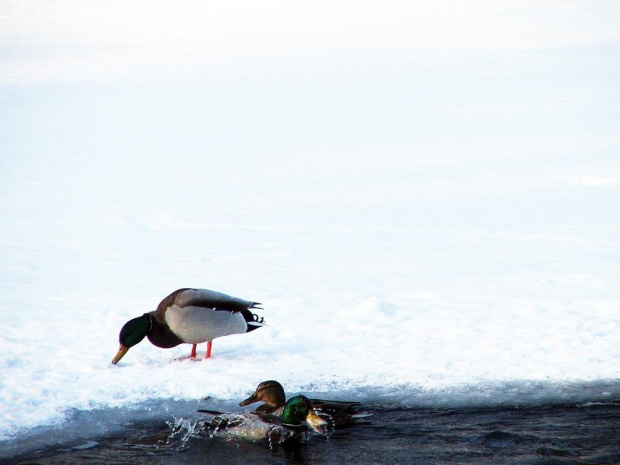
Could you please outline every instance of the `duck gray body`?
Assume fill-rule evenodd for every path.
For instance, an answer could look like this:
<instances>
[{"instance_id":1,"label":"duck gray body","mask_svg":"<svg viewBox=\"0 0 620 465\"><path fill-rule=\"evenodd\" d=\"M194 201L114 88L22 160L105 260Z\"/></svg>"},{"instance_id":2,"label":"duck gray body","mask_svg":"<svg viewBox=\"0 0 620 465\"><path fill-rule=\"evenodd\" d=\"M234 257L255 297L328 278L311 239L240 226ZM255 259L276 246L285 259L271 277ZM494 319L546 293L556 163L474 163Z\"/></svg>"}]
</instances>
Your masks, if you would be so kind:
<instances>
[{"instance_id":1,"label":"duck gray body","mask_svg":"<svg viewBox=\"0 0 620 465\"><path fill-rule=\"evenodd\" d=\"M297 430L283 425L278 417L253 413L225 413L217 416L207 422L203 423L202 428L211 434L232 439L237 439L248 440L254 442L266 440L275 443L281 442L299 434Z\"/></svg>"},{"instance_id":2,"label":"duck gray body","mask_svg":"<svg viewBox=\"0 0 620 465\"><path fill-rule=\"evenodd\" d=\"M149 313L153 323L152 330L146 335L155 346L166 348L173 347L182 343L196 344L211 341L216 338L234 334L241 334L263 326L262 321L249 310L258 308L259 303L238 298L218 292L205 289L183 288L172 293L160 303L155 311Z\"/></svg>"},{"instance_id":3,"label":"duck gray body","mask_svg":"<svg viewBox=\"0 0 620 465\"><path fill-rule=\"evenodd\" d=\"M250 310L260 308L257 302L242 299L206 289L184 288L175 291L162 300L156 310L142 315L127 322L121 330L119 336L120 348L112 363L116 364L132 346L137 344L146 337L154 345L161 348L171 348L183 343L193 344L191 357L195 359L197 343L207 342L206 358L210 358L212 341L216 338L234 334L242 334L263 326L263 320Z\"/></svg>"},{"instance_id":4,"label":"duck gray body","mask_svg":"<svg viewBox=\"0 0 620 465\"><path fill-rule=\"evenodd\" d=\"M298 440L309 439L312 435L311 431L321 434L325 433L326 422L318 416L306 396L294 396L284 405L281 416L258 412L246 413L222 413L205 410L198 411L212 416L211 420L204 421L202 425L203 430L208 431L211 436L218 435L233 439L240 439L254 441L268 440L270 444L279 443L293 439Z\"/></svg>"}]
</instances>

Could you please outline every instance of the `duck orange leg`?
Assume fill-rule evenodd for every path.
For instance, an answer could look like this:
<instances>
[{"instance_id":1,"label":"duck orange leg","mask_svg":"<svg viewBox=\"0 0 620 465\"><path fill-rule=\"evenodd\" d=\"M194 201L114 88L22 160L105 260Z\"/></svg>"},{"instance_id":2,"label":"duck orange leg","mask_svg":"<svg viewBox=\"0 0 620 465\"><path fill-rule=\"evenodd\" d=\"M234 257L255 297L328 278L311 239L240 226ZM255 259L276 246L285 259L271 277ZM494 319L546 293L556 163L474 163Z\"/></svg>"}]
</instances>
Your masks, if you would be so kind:
<instances>
[{"instance_id":1,"label":"duck orange leg","mask_svg":"<svg viewBox=\"0 0 620 465\"><path fill-rule=\"evenodd\" d=\"M191 359L195 359L196 357L196 352L197 344L193 344L190 356Z\"/></svg>"},{"instance_id":2,"label":"duck orange leg","mask_svg":"<svg viewBox=\"0 0 620 465\"><path fill-rule=\"evenodd\" d=\"M206 359L211 358L212 342L213 341L207 341L207 346L206 353L205 357Z\"/></svg>"}]
</instances>

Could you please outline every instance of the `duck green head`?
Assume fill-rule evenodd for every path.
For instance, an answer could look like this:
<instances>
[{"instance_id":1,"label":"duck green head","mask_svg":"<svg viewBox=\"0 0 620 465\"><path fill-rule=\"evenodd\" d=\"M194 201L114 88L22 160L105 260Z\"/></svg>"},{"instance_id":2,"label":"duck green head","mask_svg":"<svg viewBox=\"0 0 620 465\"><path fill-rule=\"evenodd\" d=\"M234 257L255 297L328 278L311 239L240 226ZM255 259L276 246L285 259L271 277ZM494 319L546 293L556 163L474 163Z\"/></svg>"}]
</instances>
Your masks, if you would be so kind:
<instances>
[{"instance_id":1,"label":"duck green head","mask_svg":"<svg viewBox=\"0 0 620 465\"><path fill-rule=\"evenodd\" d=\"M141 316L128 321L122 328L119 334L120 347L111 364L116 364L127 352L132 347L142 341L147 335L151 327L150 317L147 313Z\"/></svg>"},{"instance_id":2,"label":"duck green head","mask_svg":"<svg viewBox=\"0 0 620 465\"><path fill-rule=\"evenodd\" d=\"M285 405L281 417L283 423L295 426L300 426L305 422L315 431L322 434L324 433L327 422L316 413L312 407L309 399L302 395L301 395L290 398Z\"/></svg>"}]
</instances>

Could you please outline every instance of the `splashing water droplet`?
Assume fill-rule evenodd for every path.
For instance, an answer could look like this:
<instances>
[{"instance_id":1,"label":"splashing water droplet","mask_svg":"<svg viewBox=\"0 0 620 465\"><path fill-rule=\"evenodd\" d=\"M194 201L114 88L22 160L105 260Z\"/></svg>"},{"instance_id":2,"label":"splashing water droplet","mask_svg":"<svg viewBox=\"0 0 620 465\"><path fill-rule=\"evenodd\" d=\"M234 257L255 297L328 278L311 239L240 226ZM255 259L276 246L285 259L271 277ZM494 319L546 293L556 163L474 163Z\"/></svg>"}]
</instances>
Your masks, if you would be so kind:
<instances>
[{"instance_id":1,"label":"splashing water droplet","mask_svg":"<svg viewBox=\"0 0 620 465\"><path fill-rule=\"evenodd\" d=\"M170 432L167 439L167 444L171 445L175 441L179 438L180 444L178 447L179 450L183 449L191 438L198 436L201 430L199 421L195 419L188 419L180 417L173 417L173 420L166 422L170 428Z\"/></svg>"}]
</instances>

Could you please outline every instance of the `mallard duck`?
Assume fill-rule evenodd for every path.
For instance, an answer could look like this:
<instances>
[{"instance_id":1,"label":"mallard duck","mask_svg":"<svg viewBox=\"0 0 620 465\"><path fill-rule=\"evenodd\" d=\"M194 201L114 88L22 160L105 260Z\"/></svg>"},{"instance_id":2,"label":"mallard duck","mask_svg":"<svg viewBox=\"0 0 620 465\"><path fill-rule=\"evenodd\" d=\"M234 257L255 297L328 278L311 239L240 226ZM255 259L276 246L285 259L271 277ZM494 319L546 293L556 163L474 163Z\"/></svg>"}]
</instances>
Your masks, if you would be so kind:
<instances>
[{"instance_id":1,"label":"mallard duck","mask_svg":"<svg viewBox=\"0 0 620 465\"><path fill-rule=\"evenodd\" d=\"M224 336L249 332L264 325L263 319L249 310L259 308L260 303L241 299L210 290L202 289L183 288L175 291L161 301L156 310L128 321L122 328L119 335L120 347L111 364L117 364L130 348L147 337L152 344L161 348L171 348L183 343L192 344L191 358L196 358L196 347L198 343L207 342L207 346L205 358L211 358L212 339Z\"/></svg>"},{"instance_id":2,"label":"mallard duck","mask_svg":"<svg viewBox=\"0 0 620 465\"><path fill-rule=\"evenodd\" d=\"M279 416L262 412L238 413L222 413L205 410L197 410L202 413L214 416L202 425L202 429L213 435L223 436L228 438L255 441L268 440L270 444L279 443L292 439L299 440L308 439L312 434L312 430L320 434L324 434L327 423L314 411L308 398L302 395L291 397L285 404Z\"/></svg>"},{"instance_id":3,"label":"mallard duck","mask_svg":"<svg viewBox=\"0 0 620 465\"><path fill-rule=\"evenodd\" d=\"M360 412L361 403L357 402L338 401L334 401L318 399L310 399L312 408L321 416L327 418L328 422L335 428L339 428L352 425L358 423L361 419L370 416ZM281 414L286 401L285 392L281 384L274 380L268 380L260 383L253 394L238 405L245 406L260 401L265 402L253 411L255 412L277 415Z\"/></svg>"}]
</instances>

